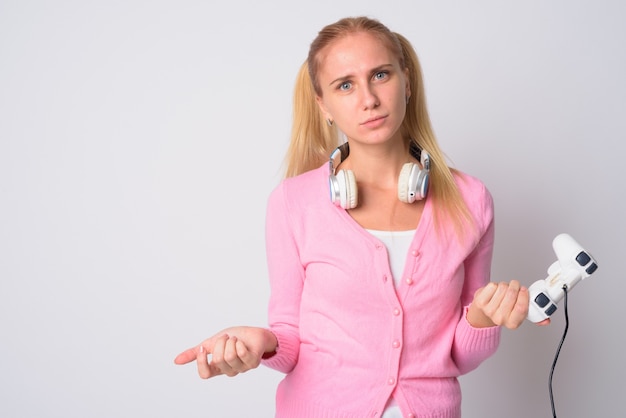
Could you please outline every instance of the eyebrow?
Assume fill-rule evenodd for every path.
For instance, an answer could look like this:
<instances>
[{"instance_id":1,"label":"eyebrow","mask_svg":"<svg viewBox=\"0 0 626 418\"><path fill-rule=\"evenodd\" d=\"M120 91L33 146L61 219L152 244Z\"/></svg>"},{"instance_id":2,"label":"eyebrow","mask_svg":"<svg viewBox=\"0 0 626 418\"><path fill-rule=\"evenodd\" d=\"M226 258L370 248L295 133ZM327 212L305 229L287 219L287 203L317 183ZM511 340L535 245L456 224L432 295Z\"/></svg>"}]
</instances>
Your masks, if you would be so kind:
<instances>
[{"instance_id":1,"label":"eyebrow","mask_svg":"<svg viewBox=\"0 0 626 418\"><path fill-rule=\"evenodd\" d=\"M329 86L333 86L335 84L339 82L345 81L345 80L354 78L354 74L348 74L346 75L338 78L334 80L329 83ZM376 67L371 70L370 69L370 74L373 74L387 68L392 67L393 67L393 64L383 64L381 65Z\"/></svg>"}]
</instances>

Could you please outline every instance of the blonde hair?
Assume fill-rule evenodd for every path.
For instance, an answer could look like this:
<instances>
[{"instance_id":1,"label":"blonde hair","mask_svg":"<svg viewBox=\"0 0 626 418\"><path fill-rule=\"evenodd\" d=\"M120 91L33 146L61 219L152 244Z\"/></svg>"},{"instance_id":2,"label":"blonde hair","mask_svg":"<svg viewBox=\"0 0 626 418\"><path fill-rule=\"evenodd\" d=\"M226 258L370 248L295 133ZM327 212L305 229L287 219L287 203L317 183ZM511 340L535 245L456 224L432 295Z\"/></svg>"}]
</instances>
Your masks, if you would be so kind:
<instances>
[{"instance_id":1,"label":"blonde hair","mask_svg":"<svg viewBox=\"0 0 626 418\"><path fill-rule=\"evenodd\" d=\"M329 155L339 144L339 136L336 128L327 125L316 102L316 96L322 96L317 77L321 62L321 51L336 39L359 32L366 32L379 38L390 51L396 55L402 68L407 68L411 93L401 131L408 147L411 141L429 153L431 161L429 196L439 210L435 210L435 224L441 228L443 218L450 220L461 236L465 226L473 223L471 215L456 185L452 169L447 165L445 156L439 146L433 131L427 109L425 92L421 68L416 52L408 40L402 35L392 32L384 25L376 20L365 17L343 18L323 28L311 45L307 59L301 66L296 79L293 100L293 120L290 144L285 159L286 164L285 177L291 177L316 168L328 161Z\"/></svg>"}]
</instances>

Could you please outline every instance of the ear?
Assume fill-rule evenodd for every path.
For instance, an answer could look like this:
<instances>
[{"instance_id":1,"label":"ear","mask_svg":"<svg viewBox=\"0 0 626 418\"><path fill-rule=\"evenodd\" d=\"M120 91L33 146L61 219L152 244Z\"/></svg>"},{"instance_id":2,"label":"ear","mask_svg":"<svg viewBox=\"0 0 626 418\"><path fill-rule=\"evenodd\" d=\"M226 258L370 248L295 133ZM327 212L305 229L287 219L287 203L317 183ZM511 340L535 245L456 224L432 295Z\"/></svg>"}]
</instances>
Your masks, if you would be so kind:
<instances>
[{"instance_id":1,"label":"ear","mask_svg":"<svg viewBox=\"0 0 626 418\"><path fill-rule=\"evenodd\" d=\"M328 120L332 120L333 118L332 117L325 106L323 100L323 98L317 95L316 96L316 102L321 112L324 119Z\"/></svg>"}]
</instances>

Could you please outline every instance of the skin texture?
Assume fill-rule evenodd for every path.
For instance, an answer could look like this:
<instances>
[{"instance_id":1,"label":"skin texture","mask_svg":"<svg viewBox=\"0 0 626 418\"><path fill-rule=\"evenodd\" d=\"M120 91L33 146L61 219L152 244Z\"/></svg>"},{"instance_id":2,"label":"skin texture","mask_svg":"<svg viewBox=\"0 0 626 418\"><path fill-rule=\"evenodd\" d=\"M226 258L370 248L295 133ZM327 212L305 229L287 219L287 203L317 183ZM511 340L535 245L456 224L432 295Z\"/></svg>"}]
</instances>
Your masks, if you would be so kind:
<instances>
[{"instance_id":1,"label":"skin texture","mask_svg":"<svg viewBox=\"0 0 626 418\"><path fill-rule=\"evenodd\" d=\"M400 130L406 111L406 101L411 92L406 69L401 67L398 58L391 53L380 40L366 33L357 33L337 40L322 51L321 64L318 77L322 95L317 97L317 102L324 117L333 121L347 137L350 143L350 154L337 169L351 169L355 175L359 192L359 205L348 213L364 228L382 230L408 230L417 228L424 205L423 201L412 204L403 204L397 200L397 182L402 165L407 162L417 163L407 152Z\"/></svg>"},{"instance_id":2,"label":"skin texture","mask_svg":"<svg viewBox=\"0 0 626 418\"><path fill-rule=\"evenodd\" d=\"M417 227L424 205L423 201L410 204L397 200L397 181L402 165L408 161L416 162L407 152L400 131L411 89L407 77L407 70L401 67L398 59L376 38L366 33L356 33L336 40L322 51L319 79L322 94L317 97L317 103L324 117L337 125L350 141L350 154L338 169L351 169L358 180L359 206L348 213L364 228L384 230L409 230ZM276 338L268 329L240 326L225 329L199 344L180 353L175 359L175 364L185 364L196 361L199 376L205 379L220 375L233 376L257 367L263 356L271 355L277 348ZM476 328L499 326L515 329L524 322L528 312L529 293L517 280L508 282L490 283L476 291L466 317L469 323ZM548 324L548 319L539 325Z\"/></svg>"},{"instance_id":3,"label":"skin texture","mask_svg":"<svg viewBox=\"0 0 626 418\"><path fill-rule=\"evenodd\" d=\"M387 150L393 150L402 139L399 130L404 118L406 109L406 98L410 96L410 88L407 78L407 70L401 67L396 57L377 39L367 33L358 33L341 38L323 50L318 78L323 95L317 98L317 102L326 119L334 120L351 142L351 153L353 144L357 147L362 144L372 146L387 145Z\"/></svg>"},{"instance_id":4,"label":"skin texture","mask_svg":"<svg viewBox=\"0 0 626 418\"><path fill-rule=\"evenodd\" d=\"M239 326L228 328L223 330L194 347L188 349L178 355L174 360L175 364L183 365L196 360L199 377L205 379L224 374L231 377L259 366L262 356L274 352L277 346L277 341L273 334L268 330L256 327ZM207 359L211 354L211 362Z\"/></svg>"}]
</instances>

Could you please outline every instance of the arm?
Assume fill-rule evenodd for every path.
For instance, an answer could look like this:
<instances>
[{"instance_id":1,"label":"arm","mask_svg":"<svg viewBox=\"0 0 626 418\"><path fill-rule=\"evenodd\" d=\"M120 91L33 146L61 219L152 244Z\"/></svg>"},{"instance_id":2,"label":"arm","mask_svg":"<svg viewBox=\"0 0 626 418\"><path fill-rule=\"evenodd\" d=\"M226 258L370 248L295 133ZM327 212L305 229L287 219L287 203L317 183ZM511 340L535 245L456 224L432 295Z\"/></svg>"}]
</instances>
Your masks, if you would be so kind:
<instances>
[{"instance_id":1,"label":"arm","mask_svg":"<svg viewBox=\"0 0 626 418\"><path fill-rule=\"evenodd\" d=\"M223 374L233 376L257 367L261 362L279 371L288 372L296 365L300 346L298 325L300 298L303 282L304 270L299 260L298 252L288 220L289 213L284 202L284 191L281 185L271 195L268 204L266 222L266 236L267 254L271 288L269 311L270 329L254 327L232 327L221 331L194 347L188 349L178 355L175 360L175 364L185 364L196 360L200 377L207 378Z\"/></svg>"},{"instance_id":2,"label":"arm","mask_svg":"<svg viewBox=\"0 0 626 418\"><path fill-rule=\"evenodd\" d=\"M482 362L496 351L500 341L500 328L493 326L479 327L477 323L472 322L476 309L473 299L478 290L486 286L490 278L495 234L493 212L493 201L487 189L482 186L482 193L474 193L475 217L477 230L480 234L477 244L463 262L464 282L461 298L462 314L457 325L452 352L453 358L462 375L476 368Z\"/></svg>"},{"instance_id":3,"label":"arm","mask_svg":"<svg viewBox=\"0 0 626 418\"><path fill-rule=\"evenodd\" d=\"M276 331L264 328L239 326L224 329L196 346L188 349L178 355L175 359L176 364L186 364L196 360L200 377L208 378L223 374L233 376L257 367L263 359L267 359L268 366L287 372L295 365L298 356L299 342L298 324L299 297L301 292L303 272L287 220L289 214L285 207L283 186L279 186L269 197L266 218L266 247L271 286L272 290L270 299L269 314L270 323Z\"/></svg>"},{"instance_id":4,"label":"arm","mask_svg":"<svg viewBox=\"0 0 626 418\"><path fill-rule=\"evenodd\" d=\"M484 189L483 203L480 214L486 226L484 233L475 249L465 261L465 282L462 297L462 303L464 307L464 314L457 327L453 352L453 357L462 374L474 369L483 361L495 352L499 344L500 330L502 326L512 329L519 327L524 321L528 313L529 293L527 288L521 286L519 282L515 280L498 283L489 282L494 240L493 202L488 191ZM549 324L549 319L538 324L542 325Z\"/></svg>"},{"instance_id":5,"label":"arm","mask_svg":"<svg viewBox=\"0 0 626 418\"><path fill-rule=\"evenodd\" d=\"M296 236L301 234L301 222L296 222L291 218L292 214L299 212L288 206L284 183L271 194L268 203L266 221L266 247L271 293L268 310L269 325L278 342L276 354L263 360L264 365L282 372L287 373L295 367L299 356L300 342L299 322L300 318L300 304L304 281L305 270L301 261Z\"/></svg>"},{"instance_id":6,"label":"arm","mask_svg":"<svg viewBox=\"0 0 626 418\"><path fill-rule=\"evenodd\" d=\"M488 282L490 274L490 268L492 260L494 233L493 216L487 229L476 248L465 262L466 276L466 288L464 294L465 299L472 295L472 300L467 309L466 319L473 328L485 328L497 326L504 326L511 329L515 329L523 322L527 315L529 297L528 290L520 285L519 281L513 280L509 283L505 282L498 283ZM488 207L485 213L490 213Z\"/></svg>"}]
</instances>

